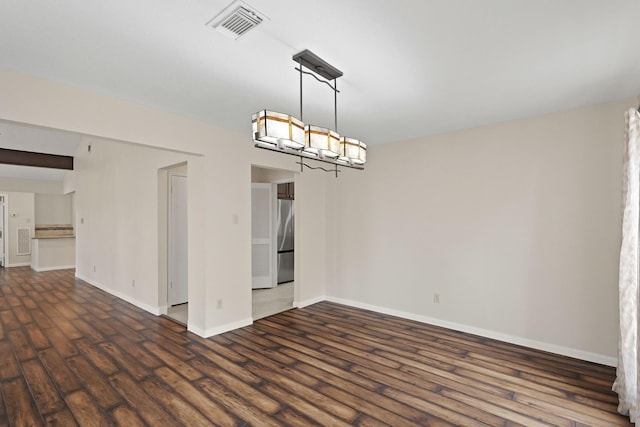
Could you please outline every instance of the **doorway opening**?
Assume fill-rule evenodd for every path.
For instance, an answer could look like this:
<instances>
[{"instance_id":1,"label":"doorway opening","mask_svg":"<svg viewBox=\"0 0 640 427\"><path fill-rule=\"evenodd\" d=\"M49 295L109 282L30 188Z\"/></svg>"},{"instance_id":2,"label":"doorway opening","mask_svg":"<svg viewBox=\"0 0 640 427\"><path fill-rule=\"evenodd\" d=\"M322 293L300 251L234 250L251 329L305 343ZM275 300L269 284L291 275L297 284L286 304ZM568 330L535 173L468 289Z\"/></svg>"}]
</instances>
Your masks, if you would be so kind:
<instances>
[{"instance_id":1,"label":"doorway opening","mask_svg":"<svg viewBox=\"0 0 640 427\"><path fill-rule=\"evenodd\" d=\"M295 173L287 171L263 168L252 166L252 191L251 196L252 232L252 318L256 320L293 308L295 286L295 246Z\"/></svg>"},{"instance_id":2,"label":"doorway opening","mask_svg":"<svg viewBox=\"0 0 640 427\"><path fill-rule=\"evenodd\" d=\"M159 294L161 313L172 319L186 326L188 321L188 187L187 163L159 169L159 210L159 246Z\"/></svg>"}]
</instances>

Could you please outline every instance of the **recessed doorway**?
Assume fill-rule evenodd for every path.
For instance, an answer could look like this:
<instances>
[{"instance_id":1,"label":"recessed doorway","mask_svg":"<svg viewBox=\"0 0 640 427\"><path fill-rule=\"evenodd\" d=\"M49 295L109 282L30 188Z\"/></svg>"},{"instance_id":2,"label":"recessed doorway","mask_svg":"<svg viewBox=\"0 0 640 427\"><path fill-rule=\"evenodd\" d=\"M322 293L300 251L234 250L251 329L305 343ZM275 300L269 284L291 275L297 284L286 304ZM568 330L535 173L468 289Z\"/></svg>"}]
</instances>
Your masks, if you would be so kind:
<instances>
[{"instance_id":1,"label":"recessed doorway","mask_svg":"<svg viewBox=\"0 0 640 427\"><path fill-rule=\"evenodd\" d=\"M188 321L188 207L188 177L186 164L159 169L159 194L164 197L159 197L159 231L160 277L159 295L165 301L159 305L165 308L161 312L170 318L186 326Z\"/></svg>"},{"instance_id":2,"label":"recessed doorway","mask_svg":"<svg viewBox=\"0 0 640 427\"><path fill-rule=\"evenodd\" d=\"M293 308L295 287L294 275L295 243L295 208L295 173L287 171L263 168L252 166L252 319L257 320Z\"/></svg>"}]
</instances>

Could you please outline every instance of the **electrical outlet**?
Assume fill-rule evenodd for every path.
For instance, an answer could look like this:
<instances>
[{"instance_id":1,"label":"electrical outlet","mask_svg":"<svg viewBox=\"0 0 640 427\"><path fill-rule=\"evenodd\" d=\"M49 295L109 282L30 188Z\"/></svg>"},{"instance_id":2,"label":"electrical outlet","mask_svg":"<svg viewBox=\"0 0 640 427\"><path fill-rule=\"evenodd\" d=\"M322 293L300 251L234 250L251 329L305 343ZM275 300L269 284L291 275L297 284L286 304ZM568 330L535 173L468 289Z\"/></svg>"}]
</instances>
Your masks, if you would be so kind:
<instances>
[{"instance_id":1,"label":"electrical outlet","mask_svg":"<svg viewBox=\"0 0 640 427\"><path fill-rule=\"evenodd\" d=\"M136 279L132 280L132 287L135 287L135 280Z\"/></svg>"},{"instance_id":2,"label":"electrical outlet","mask_svg":"<svg viewBox=\"0 0 640 427\"><path fill-rule=\"evenodd\" d=\"M96 267L94 264L93 268L93 272L96 272Z\"/></svg>"},{"instance_id":3,"label":"electrical outlet","mask_svg":"<svg viewBox=\"0 0 640 427\"><path fill-rule=\"evenodd\" d=\"M433 296L433 302L437 304L440 303L440 295L438 293L434 293Z\"/></svg>"},{"instance_id":4,"label":"electrical outlet","mask_svg":"<svg viewBox=\"0 0 640 427\"><path fill-rule=\"evenodd\" d=\"M221 309L222 307L223 300L222 299L218 299L217 302L217 309Z\"/></svg>"}]
</instances>

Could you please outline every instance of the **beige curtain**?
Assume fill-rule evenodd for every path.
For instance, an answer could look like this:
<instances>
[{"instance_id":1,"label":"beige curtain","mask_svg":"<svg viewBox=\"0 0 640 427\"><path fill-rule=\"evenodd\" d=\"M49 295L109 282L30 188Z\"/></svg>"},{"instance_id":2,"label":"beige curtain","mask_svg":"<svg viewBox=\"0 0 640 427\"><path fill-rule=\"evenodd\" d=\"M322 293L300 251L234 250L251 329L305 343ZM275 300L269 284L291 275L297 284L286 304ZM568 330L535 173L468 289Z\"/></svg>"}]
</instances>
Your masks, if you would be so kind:
<instances>
[{"instance_id":1,"label":"beige curtain","mask_svg":"<svg viewBox=\"0 0 640 427\"><path fill-rule=\"evenodd\" d=\"M619 394L619 402L618 411L629 416L632 422L636 423L639 418L638 375L639 366L638 359L638 317L639 302L638 285L639 228L640 194L640 113L633 108L626 112L627 133L623 172L623 218L619 273L619 301L620 323L617 376L612 389Z\"/></svg>"}]
</instances>

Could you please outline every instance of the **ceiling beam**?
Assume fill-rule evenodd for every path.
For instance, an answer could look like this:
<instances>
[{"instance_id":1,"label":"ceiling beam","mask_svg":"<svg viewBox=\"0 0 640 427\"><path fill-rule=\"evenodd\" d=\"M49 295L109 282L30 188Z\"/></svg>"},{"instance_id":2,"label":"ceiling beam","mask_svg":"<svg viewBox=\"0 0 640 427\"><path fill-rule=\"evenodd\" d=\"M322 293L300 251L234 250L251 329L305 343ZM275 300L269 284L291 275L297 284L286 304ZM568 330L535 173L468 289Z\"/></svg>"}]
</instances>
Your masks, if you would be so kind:
<instances>
[{"instance_id":1,"label":"ceiling beam","mask_svg":"<svg viewBox=\"0 0 640 427\"><path fill-rule=\"evenodd\" d=\"M7 149L0 148L0 164L6 164L24 166L38 167L69 170L73 170L73 157L69 156L41 153L24 151Z\"/></svg>"}]
</instances>

